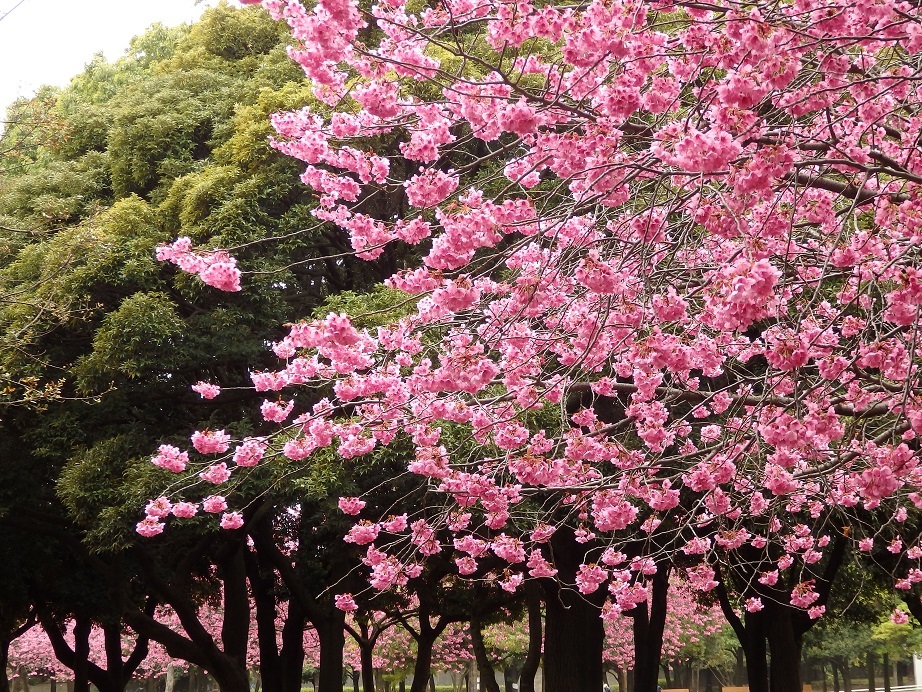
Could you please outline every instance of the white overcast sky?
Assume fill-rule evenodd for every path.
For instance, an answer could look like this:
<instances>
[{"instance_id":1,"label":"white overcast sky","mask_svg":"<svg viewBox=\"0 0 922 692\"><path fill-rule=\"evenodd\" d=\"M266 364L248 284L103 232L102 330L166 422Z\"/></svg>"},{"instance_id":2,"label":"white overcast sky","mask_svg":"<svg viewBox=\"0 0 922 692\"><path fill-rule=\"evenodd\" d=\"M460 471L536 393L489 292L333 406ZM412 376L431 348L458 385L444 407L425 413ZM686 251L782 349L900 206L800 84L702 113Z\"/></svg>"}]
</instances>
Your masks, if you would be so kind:
<instances>
[{"instance_id":1,"label":"white overcast sky","mask_svg":"<svg viewBox=\"0 0 922 692\"><path fill-rule=\"evenodd\" d=\"M0 115L10 102L19 96L31 96L36 88L44 84L64 86L101 50L109 60L121 56L127 48L131 38L157 22L172 26L197 19L206 7L217 4L217 0L206 0L198 4L191 0L0 0Z\"/></svg>"}]
</instances>

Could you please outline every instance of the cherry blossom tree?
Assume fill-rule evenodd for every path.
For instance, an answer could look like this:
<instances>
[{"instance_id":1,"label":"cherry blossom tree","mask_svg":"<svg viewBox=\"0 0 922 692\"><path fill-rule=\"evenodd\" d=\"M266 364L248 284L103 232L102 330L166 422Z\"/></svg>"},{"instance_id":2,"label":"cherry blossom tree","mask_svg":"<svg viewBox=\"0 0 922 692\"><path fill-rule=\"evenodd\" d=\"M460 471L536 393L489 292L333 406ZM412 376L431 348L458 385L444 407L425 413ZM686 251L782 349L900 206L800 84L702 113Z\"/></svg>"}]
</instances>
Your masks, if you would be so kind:
<instances>
[{"instance_id":1,"label":"cherry blossom tree","mask_svg":"<svg viewBox=\"0 0 922 692\"><path fill-rule=\"evenodd\" d=\"M57 660L47 636L41 627L32 627L11 643L7 665L17 677L32 676L41 676L63 681L72 678L72 671Z\"/></svg>"},{"instance_id":2,"label":"cherry blossom tree","mask_svg":"<svg viewBox=\"0 0 922 692\"><path fill-rule=\"evenodd\" d=\"M353 671L360 671L363 685L363 692L375 692L374 674L375 666L375 647L380 637L389 629L393 628L399 622L393 615L383 611L378 610L369 612L353 612L346 621L345 628L350 636L351 649L347 646L347 652L353 653L348 661Z\"/></svg>"},{"instance_id":3,"label":"cherry blossom tree","mask_svg":"<svg viewBox=\"0 0 922 692\"><path fill-rule=\"evenodd\" d=\"M704 604L699 601L697 593L686 584L673 579L668 593L661 651L661 658L664 663L683 663L689 659L691 652L686 650L690 645L696 644L720 631L726 624L721 608L717 603ZM638 660L649 657L649 652L645 650L646 641L635 634L637 613L619 613L605 619L605 647L603 658L615 668L622 683L626 680L627 671L634 670ZM653 601L652 594L637 605L649 610ZM656 661L659 666L659 656Z\"/></svg>"},{"instance_id":4,"label":"cherry blossom tree","mask_svg":"<svg viewBox=\"0 0 922 692\"><path fill-rule=\"evenodd\" d=\"M259 392L297 388L327 397L303 409L284 394L262 411L281 431L269 440L234 440L215 432L194 437L195 461L212 458L208 482L235 483L222 455L244 467L279 454L296 461L331 446L346 460L403 439L415 448L408 470L431 490L433 503L401 523L363 513L362 499L344 498L342 510L360 518L348 539L367 548L366 562L375 588L397 588L418 575L427 557L451 553L461 576L474 574L486 556L506 564L495 576L512 592L530 577L546 584L546 682L551 689L602 687L602 626L597 610L614 615L644 603L652 583L651 637L661 640L669 571L680 570L693 589L708 592L722 583L729 606L778 614L763 634L777 664L765 672L772 690L800 689L798 665L780 663L822 611L843 550L883 542L902 559L893 576L898 590L922 582L922 550L905 519L922 505L917 436L922 430L917 344L922 285L918 254L922 181L917 54L922 48L920 10L910 3L785 0L781 2L596 0L580 5L454 0L426 7L390 0L366 8L354 0L322 0L309 9L296 0L262 0L263 7L293 30L292 58L303 67L317 101L274 118L276 148L306 163L302 179L320 195L314 217L347 233L358 256L374 260L397 247L416 246L420 257L386 282L416 306L411 314L375 331L358 329L345 313L295 325L273 348L283 362L277 371L252 373ZM158 253L218 289L237 291L242 271L228 254L197 251L183 238ZM190 461L185 450L163 447L153 462L181 473ZM655 690L656 666L645 666L636 690ZM162 515L149 515L138 527L146 535L163 530ZM379 213L380 199L401 199L400 212ZM240 519L230 507L221 524L236 527Z\"/></svg>"}]
</instances>

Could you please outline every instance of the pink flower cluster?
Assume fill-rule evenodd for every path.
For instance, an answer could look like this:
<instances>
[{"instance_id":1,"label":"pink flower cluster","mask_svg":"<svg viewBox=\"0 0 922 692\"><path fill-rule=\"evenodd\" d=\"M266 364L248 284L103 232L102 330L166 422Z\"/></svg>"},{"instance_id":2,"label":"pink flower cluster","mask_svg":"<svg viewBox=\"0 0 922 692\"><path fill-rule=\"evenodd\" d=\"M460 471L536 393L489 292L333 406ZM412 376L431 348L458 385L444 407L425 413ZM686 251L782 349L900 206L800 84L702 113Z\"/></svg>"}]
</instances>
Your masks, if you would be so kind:
<instances>
[{"instance_id":1,"label":"pink flower cluster","mask_svg":"<svg viewBox=\"0 0 922 692\"><path fill-rule=\"evenodd\" d=\"M220 251L204 254L193 252L191 240L187 237L181 237L169 245L159 246L156 251L156 256L159 261L167 261L175 264L185 272L197 274L202 281L208 285L223 291L232 292L237 292L241 290L240 280L241 274L236 265L236 260L224 251Z\"/></svg>"},{"instance_id":2,"label":"pink flower cluster","mask_svg":"<svg viewBox=\"0 0 922 692\"><path fill-rule=\"evenodd\" d=\"M419 573L423 559L443 551L461 575L481 575L495 555L505 566L489 575L505 590L558 573L547 544L561 515L580 551L611 544L601 555L588 555L569 584L587 595L607 586L606 623L644 602L659 559L681 553L687 585L701 592L718 587L715 559L744 571L752 588L734 595L749 613L786 604L818 618L826 607L820 572L829 543L846 539L827 527L849 525L853 507L879 511L883 526L855 527L849 544L861 551L887 550L912 564L893 578L901 591L922 581L922 550L908 520L922 505L922 475L916 441L922 430L919 353L922 282L917 249L922 241L921 88L910 56L922 49L918 10L898 4L800 0L794 5L735 8L683 7L683 20L666 31L648 15L672 6L597 0L570 6L451 1L438 6L383 0L363 15L356 0L263 0L267 10L293 30L292 57L303 67L322 106L276 115L274 148L305 162L302 180L319 194L316 220L347 235L356 255L381 258L393 241L427 244L422 264L392 276L387 285L404 292L409 314L367 331L343 313L296 325L273 349L283 362L276 371L252 373L253 388L266 393L310 384L331 397L294 419L276 445L289 460L301 460L326 447L351 460L400 438L413 441L407 468L433 487L440 511L421 517L363 518L348 532L347 541L365 546L372 585L392 589ZM239 273L229 255L196 253L182 237L157 254L214 285L239 289ZM195 433L193 446L201 454L226 453L231 439L221 431ZM178 474L188 469L188 454L164 444L153 462ZM282 425L293 417L292 396L262 404L264 420ZM244 441L233 453L238 466L256 465L268 448L266 441ZM460 457L445 429L472 439L482 454ZM225 463L189 472L215 484L228 480ZM151 503L143 532L162 531L163 505ZM481 51L443 41L461 26ZM362 514L364 500L340 498L342 512ZM509 50L537 38L547 45L519 56ZM227 504L209 497L204 511L224 512ZM200 382L194 389L209 398L218 390ZM546 513L535 513L528 499L538 496ZM396 206L372 211L371 198ZM359 37L368 21L377 40ZM537 421L559 411L554 427ZM649 556L637 543L660 546Z\"/></svg>"}]
</instances>

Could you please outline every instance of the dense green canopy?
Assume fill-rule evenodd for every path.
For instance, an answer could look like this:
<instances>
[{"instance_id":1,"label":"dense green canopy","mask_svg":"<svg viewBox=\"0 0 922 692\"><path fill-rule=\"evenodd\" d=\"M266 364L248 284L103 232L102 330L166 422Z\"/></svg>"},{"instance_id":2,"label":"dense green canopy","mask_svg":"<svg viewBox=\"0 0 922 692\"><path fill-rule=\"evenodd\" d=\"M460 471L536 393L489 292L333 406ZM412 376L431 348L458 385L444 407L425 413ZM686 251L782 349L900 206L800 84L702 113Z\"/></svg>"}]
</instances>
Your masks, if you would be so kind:
<instances>
[{"instance_id":1,"label":"dense green canopy","mask_svg":"<svg viewBox=\"0 0 922 692\"><path fill-rule=\"evenodd\" d=\"M0 470L6 479L0 492L0 550L18 556L1 587L6 595L0 628L12 632L34 603L54 603L49 615L60 619L82 613L102 622L130 612L142 618L144 597L160 579L159 603L178 598L180 606L226 593L244 538L217 530L213 522L195 520L155 542L141 540L133 530L147 499L169 488L173 475L150 464L150 456L161 443L186 444L192 431L213 425L237 435L260 433L259 393L236 388L250 384L249 373L275 363L267 344L279 337L283 324L312 314L331 294L346 289L362 291L379 280L378 267L351 259L328 259L349 250L341 236L319 227L311 213L313 198L298 178L300 165L270 149L269 114L310 101L300 69L287 58L285 29L256 8L238 9L221 3L194 25L168 29L158 25L133 41L125 56L111 63L98 56L63 90L43 89L36 98L12 104L0 154ZM308 537L321 524L326 484L344 480L341 473L321 468L315 479L287 486L283 497L266 499L276 477L291 472L281 464L257 469L239 486L238 506L260 496L264 522L302 500L305 520L287 530ZM222 294L156 260L155 247L188 235L197 246L233 248L247 279L241 294ZM203 401L189 386L200 380L219 382L228 390L216 401ZM215 669L213 656L196 662ZM209 647L199 639L194 657ZM329 523L327 533L345 530Z\"/></svg>"}]
</instances>

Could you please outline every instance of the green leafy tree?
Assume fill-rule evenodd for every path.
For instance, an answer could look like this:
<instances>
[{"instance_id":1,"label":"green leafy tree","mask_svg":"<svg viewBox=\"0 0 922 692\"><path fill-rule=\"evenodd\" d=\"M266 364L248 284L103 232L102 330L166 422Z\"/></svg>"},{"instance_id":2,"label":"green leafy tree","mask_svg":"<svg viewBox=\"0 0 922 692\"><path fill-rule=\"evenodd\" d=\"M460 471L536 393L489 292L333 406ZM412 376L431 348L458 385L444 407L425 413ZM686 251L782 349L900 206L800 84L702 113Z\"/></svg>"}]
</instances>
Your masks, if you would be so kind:
<instances>
[{"instance_id":1,"label":"green leafy tree","mask_svg":"<svg viewBox=\"0 0 922 692\"><path fill-rule=\"evenodd\" d=\"M157 541L141 541L134 530L147 498L168 486L174 478L148 461L159 443L182 443L194 429L214 423L240 436L260 433L259 395L233 387L249 384L249 372L268 360L267 344L277 338L279 325L309 314L332 292L369 286L381 277L377 268L353 260L328 260L347 249L342 239L319 228L310 214L314 202L297 179L297 165L268 148L268 114L304 100L300 71L286 56L284 31L260 11L221 6L208 10L198 24L172 29L157 27L133 41L125 57L110 63L99 57L46 107L61 128L49 133L38 129L23 166L3 169L0 181L0 296L0 363L5 399L0 425L11 491L0 495L0 521L10 540L43 545L71 575L76 594L60 593L34 569L22 568L21 606L10 620L23 621L31 604L40 602L49 622L72 616L120 628L127 624L144 637L160 640L172 654L209 670L224 690L248 690L245 635L251 615L247 587L275 569L266 554L247 547L244 531L225 532L196 520ZM233 246L251 278L244 292L227 299L155 261L155 247L182 234L205 246ZM308 486L326 487L320 474L292 492L255 503L248 514L253 534L304 536L305 554L316 544L314 528L334 513L319 493L311 505ZM213 638L198 621L199 604L220 600L227 627ZM285 470L277 467L240 485L234 501L264 494ZM153 620L150 603L169 603L185 630L175 633ZM201 379L231 386L213 406L189 389ZM9 405L44 392L56 394L39 415ZM290 596L280 578L268 586L272 615ZM314 573L323 556L312 554L300 567L325 589L328 575ZM105 687L102 673L88 670L81 683ZM289 607L298 638L306 615ZM287 519L286 511L300 502L302 521Z\"/></svg>"}]
</instances>

